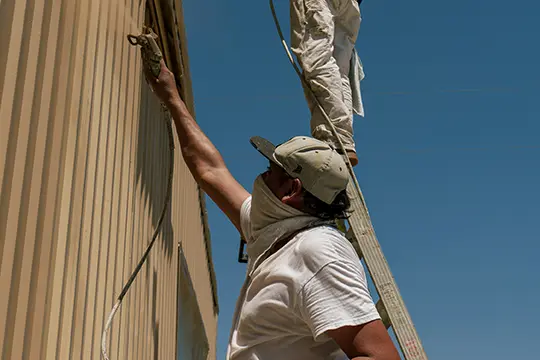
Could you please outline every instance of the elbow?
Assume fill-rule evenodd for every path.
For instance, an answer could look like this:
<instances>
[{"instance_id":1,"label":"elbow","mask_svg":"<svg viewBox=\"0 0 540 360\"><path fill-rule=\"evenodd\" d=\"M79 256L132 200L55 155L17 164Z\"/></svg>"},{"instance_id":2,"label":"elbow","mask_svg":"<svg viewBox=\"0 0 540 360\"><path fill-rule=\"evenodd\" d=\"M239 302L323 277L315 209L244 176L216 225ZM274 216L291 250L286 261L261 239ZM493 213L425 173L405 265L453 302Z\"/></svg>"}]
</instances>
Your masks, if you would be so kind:
<instances>
[{"instance_id":1,"label":"elbow","mask_svg":"<svg viewBox=\"0 0 540 360\"><path fill-rule=\"evenodd\" d=\"M209 190L219 187L219 185L227 175L224 173L229 171L224 167L220 167L206 166L202 165L192 172L193 176L198 184L207 194Z\"/></svg>"},{"instance_id":2,"label":"elbow","mask_svg":"<svg viewBox=\"0 0 540 360\"><path fill-rule=\"evenodd\" d=\"M395 346L392 345L387 347L377 355L370 357L374 360L401 360L401 358Z\"/></svg>"},{"instance_id":3,"label":"elbow","mask_svg":"<svg viewBox=\"0 0 540 360\"><path fill-rule=\"evenodd\" d=\"M202 180L206 177L211 177L214 172L225 166L220 154L215 148L202 149L195 146L184 146L182 150L183 159L194 177L197 181Z\"/></svg>"},{"instance_id":4,"label":"elbow","mask_svg":"<svg viewBox=\"0 0 540 360\"><path fill-rule=\"evenodd\" d=\"M204 188L208 185L213 185L220 182L223 177L223 169L216 167L204 167L197 171L198 175L196 177L197 182Z\"/></svg>"}]
</instances>

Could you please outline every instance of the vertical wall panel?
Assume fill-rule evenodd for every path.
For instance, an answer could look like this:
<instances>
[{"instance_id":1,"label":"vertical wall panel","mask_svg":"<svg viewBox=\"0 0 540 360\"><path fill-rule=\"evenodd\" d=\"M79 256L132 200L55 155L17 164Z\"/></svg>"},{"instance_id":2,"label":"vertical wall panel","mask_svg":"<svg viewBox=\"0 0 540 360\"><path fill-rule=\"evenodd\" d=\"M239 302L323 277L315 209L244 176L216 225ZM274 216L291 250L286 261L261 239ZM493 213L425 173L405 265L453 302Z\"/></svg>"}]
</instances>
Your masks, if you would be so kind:
<instances>
[{"instance_id":1,"label":"vertical wall panel","mask_svg":"<svg viewBox=\"0 0 540 360\"><path fill-rule=\"evenodd\" d=\"M166 194L166 185L171 155L174 161L173 193L162 231L149 258L117 314L109 335L109 351L112 359L173 359L178 350L177 326L188 332L194 324L178 322L179 307L183 304L198 312L204 328L200 341L209 347L208 359L215 359L216 322L217 318L212 268L208 266L208 240L205 236L198 189L180 155L170 153L164 112L142 78L139 51L127 43L126 34L139 32L145 16L145 2L138 0L0 0L0 27L0 113L0 285L4 294L0 298L0 346L2 359L99 359L101 334L107 316L119 292L145 249L156 226ZM191 287L191 302L178 302L178 286L181 277L187 276Z\"/></svg>"}]
</instances>

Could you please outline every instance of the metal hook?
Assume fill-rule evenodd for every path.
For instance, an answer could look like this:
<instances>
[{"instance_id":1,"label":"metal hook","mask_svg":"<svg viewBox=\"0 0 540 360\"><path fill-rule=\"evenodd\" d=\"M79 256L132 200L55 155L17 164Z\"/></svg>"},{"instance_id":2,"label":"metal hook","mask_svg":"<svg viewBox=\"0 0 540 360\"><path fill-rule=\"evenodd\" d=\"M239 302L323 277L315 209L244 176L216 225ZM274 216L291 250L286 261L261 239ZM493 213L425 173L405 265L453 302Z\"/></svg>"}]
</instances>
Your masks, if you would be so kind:
<instances>
[{"instance_id":1,"label":"metal hook","mask_svg":"<svg viewBox=\"0 0 540 360\"><path fill-rule=\"evenodd\" d=\"M139 45L139 41L138 36L133 35L129 34L127 36L128 40L132 46L133 44L134 46Z\"/></svg>"},{"instance_id":2,"label":"metal hook","mask_svg":"<svg viewBox=\"0 0 540 360\"><path fill-rule=\"evenodd\" d=\"M141 53L143 62L143 66L151 72L154 78L158 78L161 70L161 60L164 58L159 47L156 40L158 38L151 28L144 28L142 34L137 36L131 35L132 34L127 35L128 40L133 46L137 45L141 46Z\"/></svg>"}]
</instances>

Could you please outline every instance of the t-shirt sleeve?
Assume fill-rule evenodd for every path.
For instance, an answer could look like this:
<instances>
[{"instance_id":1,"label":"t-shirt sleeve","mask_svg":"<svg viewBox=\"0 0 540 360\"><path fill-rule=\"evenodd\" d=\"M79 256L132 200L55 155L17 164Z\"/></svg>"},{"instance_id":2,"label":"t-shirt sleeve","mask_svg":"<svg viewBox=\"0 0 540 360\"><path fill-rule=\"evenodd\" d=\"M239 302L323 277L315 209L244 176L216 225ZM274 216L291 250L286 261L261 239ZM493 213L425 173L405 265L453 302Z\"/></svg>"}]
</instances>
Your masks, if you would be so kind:
<instances>
[{"instance_id":1,"label":"t-shirt sleeve","mask_svg":"<svg viewBox=\"0 0 540 360\"><path fill-rule=\"evenodd\" d=\"M250 216L251 210L251 202L252 198L250 195L243 203L240 210L240 224L243 236L245 241L247 242L251 241L251 220Z\"/></svg>"},{"instance_id":2,"label":"t-shirt sleeve","mask_svg":"<svg viewBox=\"0 0 540 360\"><path fill-rule=\"evenodd\" d=\"M347 326L361 325L380 318L369 292L365 273L361 263L346 261L333 261L321 268L300 290L298 300L299 312L311 330L313 335L316 340L327 331Z\"/></svg>"}]
</instances>

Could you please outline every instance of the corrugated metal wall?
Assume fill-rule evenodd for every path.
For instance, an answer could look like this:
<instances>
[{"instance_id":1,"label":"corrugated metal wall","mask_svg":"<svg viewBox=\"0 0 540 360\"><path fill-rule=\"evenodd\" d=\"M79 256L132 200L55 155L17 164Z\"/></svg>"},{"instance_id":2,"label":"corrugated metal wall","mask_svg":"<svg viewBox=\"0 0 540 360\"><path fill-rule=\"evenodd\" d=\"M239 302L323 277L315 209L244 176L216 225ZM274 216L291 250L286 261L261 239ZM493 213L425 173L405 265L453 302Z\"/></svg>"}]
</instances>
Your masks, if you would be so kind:
<instances>
[{"instance_id":1,"label":"corrugated metal wall","mask_svg":"<svg viewBox=\"0 0 540 360\"><path fill-rule=\"evenodd\" d=\"M142 79L139 52L126 42L126 33L137 33L144 18L144 0L0 0L0 290L0 346L3 359L99 359L99 344L104 321L118 293L147 245L162 207L170 158L166 129L159 104ZM216 316L211 284L211 271L204 260L207 256L197 188L178 153L175 157L173 200L160 237L139 277L135 282L113 324L109 341L111 359L175 359L177 337L177 289L179 269L177 243L181 241L210 346L210 359L215 357Z\"/></svg>"}]
</instances>

